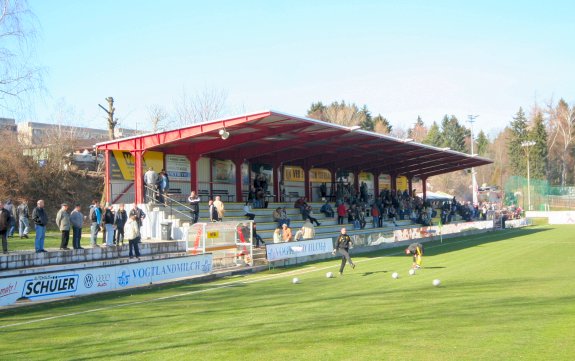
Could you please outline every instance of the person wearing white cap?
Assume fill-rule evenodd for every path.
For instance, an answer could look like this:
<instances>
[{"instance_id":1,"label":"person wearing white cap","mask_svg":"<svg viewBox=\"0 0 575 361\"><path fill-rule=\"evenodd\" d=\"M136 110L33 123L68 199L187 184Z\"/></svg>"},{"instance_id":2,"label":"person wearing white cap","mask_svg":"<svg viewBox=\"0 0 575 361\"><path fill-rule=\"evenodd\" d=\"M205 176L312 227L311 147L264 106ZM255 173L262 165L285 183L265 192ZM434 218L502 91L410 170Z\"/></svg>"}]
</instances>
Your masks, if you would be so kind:
<instances>
[{"instance_id":1,"label":"person wearing white cap","mask_svg":"<svg viewBox=\"0 0 575 361\"><path fill-rule=\"evenodd\" d=\"M70 233L70 225L71 227L70 219L70 215L68 212L68 203L62 203L61 208L58 212L56 218L56 223L61 232L61 237L60 250L69 250L68 246Z\"/></svg>"}]
</instances>

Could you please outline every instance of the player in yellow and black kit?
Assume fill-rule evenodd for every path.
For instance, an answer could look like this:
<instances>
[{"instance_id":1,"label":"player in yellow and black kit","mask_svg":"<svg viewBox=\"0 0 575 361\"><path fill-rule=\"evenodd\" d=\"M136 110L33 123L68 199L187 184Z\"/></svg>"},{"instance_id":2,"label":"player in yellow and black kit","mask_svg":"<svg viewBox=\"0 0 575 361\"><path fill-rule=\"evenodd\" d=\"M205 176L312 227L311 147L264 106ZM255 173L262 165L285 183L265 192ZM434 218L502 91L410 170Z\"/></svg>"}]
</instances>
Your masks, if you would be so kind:
<instances>
[{"instance_id":1,"label":"player in yellow and black kit","mask_svg":"<svg viewBox=\"0 0 575 361\"><path fill-rule=\"evenodd\" d=\"M420 243L413 243L409 245L409 247L404 252L408 255L412 254L413 256L413 263L412 268L416 269L417 268L421 268L422 258L424 250L423 245Z\"/></svg>"},{"instance_id":2,"label":"player in yellow and black kit","mask_svg":"<svg viewBox=\"0 0 575 361\"><path fill-rule=\"evenodd\" d=\"M339 272L340 275L342 275L346 262L349 263L352 268L355 268L355 264L352 261L349 254L349 249L351 244L353 243L349 235L346 234L346 228L342 228L341 233L338 238L336 242L336 249L334 249L332 253L335 255L337 250L342 256L342 260Z\"/></svg>"}]
</instances>

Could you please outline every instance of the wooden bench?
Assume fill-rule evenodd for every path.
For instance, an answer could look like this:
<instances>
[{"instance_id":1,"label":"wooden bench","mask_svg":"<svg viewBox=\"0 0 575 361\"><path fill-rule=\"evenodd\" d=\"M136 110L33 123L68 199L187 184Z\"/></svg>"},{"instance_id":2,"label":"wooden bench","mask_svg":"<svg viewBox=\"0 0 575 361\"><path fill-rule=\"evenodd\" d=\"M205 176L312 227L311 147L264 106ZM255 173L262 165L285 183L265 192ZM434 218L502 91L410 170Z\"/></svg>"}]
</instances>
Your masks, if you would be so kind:
<instances>
[{"instance_id":1,"label":"wooden bench","mask_svg":"<svg viewBox=\"0 0 575 361\"><path fill-rule=\"evenodd\" d=\"M292 200L292 198L296 200L300 198L300 196L298 192L288 192L287 196L286 194L287 200L289 202L293 201Z\"/></svg>"},{"instance_id":2,"label":"wooden bench","mask_svg":"<svg viewBox=\"0 0 575 361\"><path fill-rule=\"evenodd\" d=\"M187 196L183 194L180 188L169 188L167 194L168 197L175 200L179 202L182 202L187 201Z\"/></svg>"},{"instance_id":3,"label":"wooden bench","mask_svg":"<svg viewBox=\"0 0 575 361\"><path fill-rule=\"evenodd\" d=\"M209 195L209 191L207 190L199 190L197 193L201 200L204 201L204 197L205 197L205 201L208 201L210 197Z\"/></svg>"},{"instance_id":4,"label":"wooden bench","mask_svg":"<svg viewBox=\"0 0 575 361\"><path fill-rule=\"evenodd\" d=\"M222 197L226 195L228 203L229 202L231 198L232 202L235 196L230 194L229 193L227 190L213 190L212 193L212 198L216 198L214 197L218 196Z\"/></svg>"}]
</instances>

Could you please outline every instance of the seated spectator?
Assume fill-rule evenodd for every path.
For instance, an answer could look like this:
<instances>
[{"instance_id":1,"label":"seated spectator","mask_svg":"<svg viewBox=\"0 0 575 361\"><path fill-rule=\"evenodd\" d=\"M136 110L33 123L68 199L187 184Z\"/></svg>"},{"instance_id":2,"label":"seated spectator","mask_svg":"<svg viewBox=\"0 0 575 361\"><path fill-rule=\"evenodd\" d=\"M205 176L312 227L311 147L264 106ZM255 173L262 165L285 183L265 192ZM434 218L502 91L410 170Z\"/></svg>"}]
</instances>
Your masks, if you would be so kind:
<instances>
[{"instance_id":1,"label":"seated spectator","mask_svg":"<svg viewBox=\"0 0 575 361\"><path fill-rule=\"evenodd\" d=\"M275 229L273 235L273 243L281 243L282 241L282 229L279 227Z\"/></svg>"},{"instance_id":2,"label":"seated spectator","mask_svg":"<svg viewBox=\"0 0 575 361\"><path fill-rule=\"evenodd\" d=\"M277 207L272 214L272 215L274 222L277 222L277 228L281 228L284 223L289 227L290 223L290 219L288 218L286 209L281 207Z\"/></svg>"},{"instance_id":3,"label":"seated spectator","mask_svg":"<svg viewBox=\"0 0 575 361\"><path fill-rule=\"evenodd\" d=\"M392 205L391 205L388 210L388 219L392 221L395 226L397 226L396 219L396 210L394 206Z\"/></svg>"},{"instance_id":4,"label":"seated spectator","mask_svg":"<svg viewBox=\"0 0 575 361\"><path fill-rule=\"evenodd\" d=\"M284 223L282 226L282 241L284 242L288 242L292 241L292 233L290 228Z\"/></svg>"},{"instance_id":5,"label":"seated spectator","mask_svg":"<svg viewBox=\"0 0 575 361\"><path fill-rule=\"evenodd\" d=\"M334 212L327 199L320 209L320 213L326 214L324 215L329 218L333 218L334 216Z\"/></svg>"},{"instance_id":6,"label":"seated spectator","mask_svg":"<svg viewBox=\"0 0 575 361\"><path fill-rule=\"evenodd\" d=\"M312 207L306 204L303 208L302 211L302 217L304 221L309 219L311 222L315 222L317 226L320 226L321 225L315 217L313 217L313 214Z\"/></svg>"},{"instance_id":7,"label":"seated spectator","mask_svg":"<svg viewBox=\"0 0 575 361\"><path fill-rule=\"evenodd\" d=\"M313 225L310 221L311 220L306 220L303 225L301 229L302 234L302 238L305 240L306 239L311 239L315 238L315 229Z\"/></svg>"},{"instance_id":8,"label":"seated spectator","mask_svg":"<svg viewBox=\"0 0 575 361\"><path fill-rule=\"evenodd\" d=\"M264 245L266 244L261 237L257 232L256 226L256 222L253 222L252 227L252 232L253 240L255 240L255 248L259 248L260 244Z\"/></svg>"},{"instance_id":9,"label":"seated spectator","mask_svg":"<svg viewBox=\"0 0 575 361\"><path fill-rule=\"evenodd\" d=\"M300 228L300 230L298 230L294 236L293 241L297 242L298 241L302 241L303 239L303 232Z\"/></svg>"},{"instance_id":10,"label":"seated spectator","mask_svg":"<svg viewBox=\"0 0 575 361\"><path fill-rule=\"evenodd\" d=\"M256 215L252 212L248 202L246 202L243 208L245 213L245 216L250 220L254 220L254 219Z\"/></svg>"},{"instance_id":11,"label":"seated spectator","mask_svg":"<svg viewBox=\"0 0 575 361\"><path fill-rule=\"evenodd\" d=\"M301 210L303 206L307 204L305 198L301 197L302 198L297 199L294 204L294 208L299 209Z\"/></svg>"}]
</instances>

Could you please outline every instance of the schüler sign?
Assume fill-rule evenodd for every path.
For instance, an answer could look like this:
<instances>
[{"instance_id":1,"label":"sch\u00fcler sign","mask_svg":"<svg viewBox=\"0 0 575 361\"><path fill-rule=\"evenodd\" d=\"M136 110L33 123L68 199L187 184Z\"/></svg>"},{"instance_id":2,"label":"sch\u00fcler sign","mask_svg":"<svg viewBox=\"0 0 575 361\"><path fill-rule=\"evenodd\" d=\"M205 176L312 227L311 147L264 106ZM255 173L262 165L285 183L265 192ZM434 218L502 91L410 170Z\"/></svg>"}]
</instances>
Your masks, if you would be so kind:
<instances>
[{"instance_id":1,"label":"sch\u00fcler sign","mask_svg":"<svg viewBox=\"0 0 575 361\"><path fill-rule=\"evenodd\" d=\"M123 288L149 284L160 281L210 273L212 269L212 254L175 258L156 261L131 263L123 265L69 271L56 272L38 275L33 275L4 278L0 279L0 306L10 305L19 300L42 300L70 296L98 293Z\"/></svg>"},{"instance_id":2,"label":"sch\u00fcler sign","mask_svg":"<svg viewBox=\"0 0 575 361\"><path fill-rule=\"evenodd\" d=\"M322 239L302 241L271 244L266 244L267 260L269 261L273 261L291 258L328 253L333 250L332 240L328 238L329 239Z\"/></svg>"}]
</instances>

